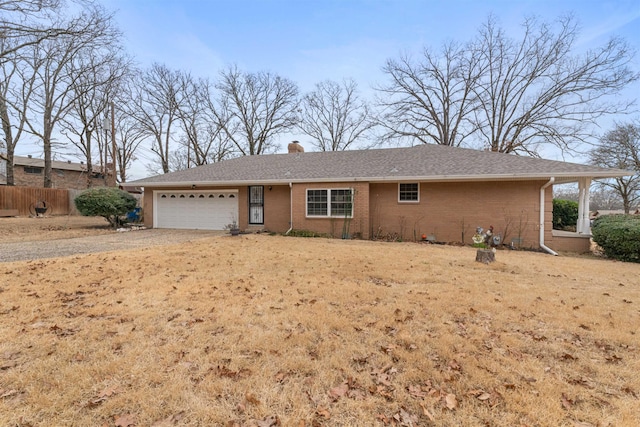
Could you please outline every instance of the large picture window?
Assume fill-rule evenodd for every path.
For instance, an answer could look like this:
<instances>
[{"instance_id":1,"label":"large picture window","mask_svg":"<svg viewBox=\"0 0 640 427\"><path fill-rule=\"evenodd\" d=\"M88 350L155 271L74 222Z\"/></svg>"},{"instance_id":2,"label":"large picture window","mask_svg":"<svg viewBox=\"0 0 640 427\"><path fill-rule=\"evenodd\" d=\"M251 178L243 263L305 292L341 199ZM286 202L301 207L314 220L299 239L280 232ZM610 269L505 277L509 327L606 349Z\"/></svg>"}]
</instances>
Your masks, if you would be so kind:
<instances>
[{"instance_id":1,"label":"large picture window","mask_svg":"<svg viewBox=\"0 0 640 427\"><path fill-rule=\"evenodd\" d=\"M399 189L398 198L399 202L419 202L419 183L399 183Z\"/></svg>"},{"instance_id":2,"label":"large picture window","mask_svg":"<svg viewBox=\"0 0 640 427\"><path fill-rule=\"evenodd\" d=\"M307 216L314 217L352 217L353 211L353 193L352 189L307 189Z\"/></svg>"}]
</instances>

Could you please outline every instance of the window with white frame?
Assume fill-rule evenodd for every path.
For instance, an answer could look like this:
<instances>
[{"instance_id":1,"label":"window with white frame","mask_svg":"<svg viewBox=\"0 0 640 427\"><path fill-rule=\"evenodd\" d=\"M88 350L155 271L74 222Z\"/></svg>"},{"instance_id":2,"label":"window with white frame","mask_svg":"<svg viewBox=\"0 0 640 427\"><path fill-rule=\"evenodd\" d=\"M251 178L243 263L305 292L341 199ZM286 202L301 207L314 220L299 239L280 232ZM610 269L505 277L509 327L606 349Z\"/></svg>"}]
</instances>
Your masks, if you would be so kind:
<instances>
[{"instance_id":1,"label":"window with white frame","mask_svg":"<svg viewBox=\"0 0 640 427\"><path fill-rule=\"evenodd\" d=\"M398 198L399 202L419 202L419 183L399 183L399 189Z\"/></svg>"},{"instance_id":2,"label":"window with white frame","mask_svg":"<svg viewBox=\"0 0 640 427\"><path fill-rule=\"evenodd\" d=\"M352 217L353 213L353 189L307 189L307 216L312 217Z\"/></svg>"}]
</instances>

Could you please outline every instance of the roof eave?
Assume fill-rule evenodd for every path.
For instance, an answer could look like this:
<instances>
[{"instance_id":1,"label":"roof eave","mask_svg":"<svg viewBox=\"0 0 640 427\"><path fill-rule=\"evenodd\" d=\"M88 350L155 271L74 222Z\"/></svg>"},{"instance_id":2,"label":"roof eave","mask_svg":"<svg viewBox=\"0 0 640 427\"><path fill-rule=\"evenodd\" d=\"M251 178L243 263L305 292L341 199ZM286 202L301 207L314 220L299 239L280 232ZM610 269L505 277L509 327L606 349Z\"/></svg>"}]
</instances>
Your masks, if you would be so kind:
<instances>
[{"instance_id":1,"label":"roof eave","mask_svg":"<svg viewBox=\"0 0 640 427\"><path fill-rule=\"evenodd\" d=\"M535 180L546 180L552 177L569 182L578 178L586 178L595 179L620 177L633 175L633 171L599 171L597 172L574 172L552 173L522 174L494 174L472 175L442 175L420 176L395 176L373 177L344 177L322 178L301 178L279 179L247 180L196 181L158 182L130 183L135 186L152 188L159 187L172 188L192 185L199 186L213 186L265 185L297 183L346 182L381 182L418 181L423 182L462 181L512 181Z\"/></svg>"}]
</instances>

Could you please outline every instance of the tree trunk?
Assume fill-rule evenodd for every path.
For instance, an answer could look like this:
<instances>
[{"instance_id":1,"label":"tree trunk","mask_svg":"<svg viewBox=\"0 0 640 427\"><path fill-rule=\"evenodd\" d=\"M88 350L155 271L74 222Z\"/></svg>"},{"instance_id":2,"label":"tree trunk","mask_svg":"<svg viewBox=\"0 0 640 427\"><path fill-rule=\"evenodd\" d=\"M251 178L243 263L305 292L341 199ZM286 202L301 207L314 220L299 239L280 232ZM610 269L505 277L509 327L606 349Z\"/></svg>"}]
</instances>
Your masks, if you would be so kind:
<instances>
[{"instance_id":1,"label":"tree trunk","mask_svg":"<svg viewBox=\"0 0 640 427\"><path fill-rule=\"evenodd\" d=\"M6 186L14 186L14 152L15 144L13 140L12 128L11 128L6 101L3 96L0 100L0 117L5 138L5 142L7 153L6 178Z\"/></svg>"},{"instance_id":2,"label":"tree trunk","mask_svg":"<svg viewBox=\"0 0 640 427\"><path fill-rule=\"evenodd\" d=\"M86 164L87 184L87 188L92 188L92 162L91 157L92 153L91 151L92 137L92 133L89 129L86 133Z\"/></svg>"},{"instance_id":3,"label":"tree trunk","mask_svg":"<svg viewBox=\"0 0 640 427\"><path fill-rule=\"evenodd\" d=\"M6 186L15 186L14 169L14 151L13 146L7 146L7 150L6 175Z\"/></svg>"},{"instance_id":4,"label":"tree trunk","mask_svg":"<svg viewBox=\"0 0 640 427\"><path fill-rule=\"evenodd\" d=\"M478 249L477 251L476 258L476 262L481 262L485 264L488 264L495 261L495 253L490 249Z\"/></svg>"}]
</instances>

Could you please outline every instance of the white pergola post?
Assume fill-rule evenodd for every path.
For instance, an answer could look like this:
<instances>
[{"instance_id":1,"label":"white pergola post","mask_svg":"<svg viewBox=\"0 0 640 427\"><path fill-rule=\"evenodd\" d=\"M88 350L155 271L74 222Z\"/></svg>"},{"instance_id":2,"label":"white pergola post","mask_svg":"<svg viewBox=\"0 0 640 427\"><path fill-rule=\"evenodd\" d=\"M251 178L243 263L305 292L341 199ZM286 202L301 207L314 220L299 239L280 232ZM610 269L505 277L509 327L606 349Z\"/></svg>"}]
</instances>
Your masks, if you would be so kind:
<instances>
[{"instance_id":1,"label":"white pergola post","mask_svg":"<svg viewBox=\"0 0 640 427\"><path fill-rule=\"evenodd\" d=\"M590 195L589 191L591 183L591 178L580 178L579 183L578 218L576 230L579 234L590 234L590 216L589 201Z\"/></svg>"}]
</instances>

